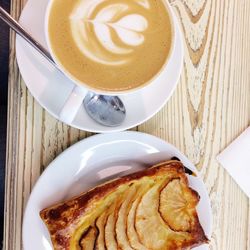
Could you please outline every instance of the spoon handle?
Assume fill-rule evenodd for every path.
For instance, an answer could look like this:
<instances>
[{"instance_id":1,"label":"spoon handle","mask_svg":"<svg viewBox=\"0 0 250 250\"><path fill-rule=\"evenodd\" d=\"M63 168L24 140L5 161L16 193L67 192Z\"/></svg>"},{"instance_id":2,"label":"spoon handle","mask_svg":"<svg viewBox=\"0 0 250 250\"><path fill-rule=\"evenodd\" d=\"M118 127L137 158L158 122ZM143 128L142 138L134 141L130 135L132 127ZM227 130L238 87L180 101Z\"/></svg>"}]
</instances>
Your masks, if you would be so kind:
<instances>
[{"instance_id":1,"label":"spoon handle","mask_svg":"<svg viewBox=\"0 0 250 250\"><path fill-rule=\"evenodd\" d=\"M24 29L16 20L12 18L8 12L6 12L0 5L0 18L11 28L18 34L22 37L31 45L38 51L55 66L57 66L56 65L51 56L49 52L38 42L27 32Z\"/></svg>"}]
</instances>

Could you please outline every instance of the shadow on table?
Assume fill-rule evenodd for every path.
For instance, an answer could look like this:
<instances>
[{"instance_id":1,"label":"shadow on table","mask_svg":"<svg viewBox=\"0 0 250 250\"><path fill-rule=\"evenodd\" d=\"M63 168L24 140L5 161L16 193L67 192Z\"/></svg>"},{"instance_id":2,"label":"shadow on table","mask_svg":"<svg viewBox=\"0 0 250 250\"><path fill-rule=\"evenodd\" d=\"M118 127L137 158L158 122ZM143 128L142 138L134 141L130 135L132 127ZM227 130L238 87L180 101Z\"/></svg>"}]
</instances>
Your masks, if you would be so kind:
<instances>
[{"instance_id":1,"label":"shadow on table","mask_svg":"<svg viewBox=\"0 0 250 250\"><path fill-rule=\"evenodd\" d=\"M5 170L6 150L6 111L7 107L2 105L0 105L0 240L1 238L0 245L1 250L2 248L3 229L4 215L4 197L5 177Z\"/></svg>"},{"instance_id":2,"label":"shadow on table","mask_svg":"<svg viewBox=\"0 0 250 250\"><path fill-rule=\"evenodd\" d=\"M6 149L6 138L7 104L7 93L8 83L9 51L9 29L6 24L0 21L0 249L2 249L3 234L4 212L4 197L5 175L5 171ZM10 6L10 0L0 0L0 5L9 12Z\"/></svg>"}]
</instances>

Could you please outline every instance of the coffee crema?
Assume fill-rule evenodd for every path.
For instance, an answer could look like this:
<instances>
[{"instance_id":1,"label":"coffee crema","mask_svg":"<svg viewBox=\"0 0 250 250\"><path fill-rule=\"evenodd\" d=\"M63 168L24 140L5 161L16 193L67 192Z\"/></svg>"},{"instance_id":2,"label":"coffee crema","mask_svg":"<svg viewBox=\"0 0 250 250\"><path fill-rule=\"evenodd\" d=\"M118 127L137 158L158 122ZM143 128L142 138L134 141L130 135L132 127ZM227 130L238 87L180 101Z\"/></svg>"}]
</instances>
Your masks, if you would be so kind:
<instances>
[{"instance_id":1,"label":"coffee crema","mask_svg":"<svg viewBox=\"0 0 250 250\"><path fill-rule=\"evenodd\" d=\"M57 62L73 79L86 85L93 89L104 91L123 91L140 87L147 83L161 70L169 55L172 46L173 28L167 8L163 0L53 0L48 19L48 38L52 51Z\"/></svg>"}]
</instances>

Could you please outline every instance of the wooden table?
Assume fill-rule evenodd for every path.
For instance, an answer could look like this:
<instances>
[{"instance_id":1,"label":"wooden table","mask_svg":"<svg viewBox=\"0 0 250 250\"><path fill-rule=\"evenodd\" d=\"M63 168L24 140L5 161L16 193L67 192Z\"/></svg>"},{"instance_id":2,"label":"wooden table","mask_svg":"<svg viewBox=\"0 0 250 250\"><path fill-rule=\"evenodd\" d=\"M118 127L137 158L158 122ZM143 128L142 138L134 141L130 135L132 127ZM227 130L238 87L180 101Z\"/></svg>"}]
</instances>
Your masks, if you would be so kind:
<instances>
[{"instance_id":1,"label":"wooden table","mask_svg":"<svg viewBox=\"0 0 250 250\"><path fill-rule=\"evenodd\" d=\"M250 249L250 207L249 200L223 168L216 162L216 155L223 149L249 125L250 119L250 0L177 0L171 2L182 29L185 43L185 63L180 82L174 94L166 106L152 119L134 129L158 136L173 144L188 156L201 172L211 199L214 220L211 244L211 249L226 250L241 250ZM52 117L33 99L22 80L18 70L15 58L15 42L13 33L10 40L11 48L10 57L8 124L7 169L6 179L5 232L4 249L15 250L21 249L21 227L24 209L30 193L34 184L42 172L51 161L65 149L79 140L92 134L68 127ZM18 17L25 1L12 0L11 12L14 17Z\"/></svg>"}]
</instances>

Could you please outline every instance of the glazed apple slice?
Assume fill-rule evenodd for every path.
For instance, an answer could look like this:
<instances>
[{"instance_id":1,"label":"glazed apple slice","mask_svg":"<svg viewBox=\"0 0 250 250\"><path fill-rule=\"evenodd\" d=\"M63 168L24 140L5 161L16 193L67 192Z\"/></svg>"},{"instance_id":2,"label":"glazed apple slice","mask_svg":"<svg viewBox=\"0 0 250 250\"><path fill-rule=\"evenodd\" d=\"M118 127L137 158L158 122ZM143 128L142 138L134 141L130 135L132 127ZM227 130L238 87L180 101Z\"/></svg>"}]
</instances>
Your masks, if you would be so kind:
<instances>
[{"instance_id":1,"label":"glazed apple slice","mask_svg":"<svg viewBox=\"0 0 250 250\"><path fill-rule=\"evenodd\" d=\"M98 230L94 227L89 227L85 233L83 235L79 243L80 246L82 250L93 250L95 247L96 238L98 233Z\"/></svg>"},{"instance_id":2,"label":"glazed apple slice","mask_svg":"<svg viewBox=\"0 0 250 250\"><path fill-rule=\"evenodd\" d=\"M104 213L97 219L96 224L96 225L98 229L99 233L96 241L96 245L95 246L96 250L106 250L105 245L105 237L104 230L108 215L107 213Z\"/></svg>"},{"instance_id":3,"label":"glazed apple slice","mask_svg":"<svg viewBox=\"0 0 250 250\"><path fill-rule=\"evenodd\" d=\"M124 198L125 198L124 202L122 203L118 212L118 215L116 225L116 237L118 244L119 248L126 250L133 250L133 248L131 248L130 243L129 243L126 231L127 231L127 223L128 208L131 201L132 203L132 199L136 196L136 193L137 189L134 184L132 184L129 189Z\"/></svg>"},{"instance_id":4,"label":"glazed apple slice","mask_svg":"<svg viewBox=\"0 0 250 250\"><path fill-rule=\"evenodd\" d=\"M139 239L143 244L146 248L153 249L163 249L166 244L166 241L168 237L169 231L162 220L159 216L158 211L158 203L159 195L158 197L159 192L158 191L161 185L157 184L148 191L142 198L138 205L136 212L135 220L135 224L136 232L138 233Z\"/></svg>"},{"instance_id":5,"label":"glazed apple slice","mask_svg":"<svg viewBox=\"0 0 250 250\"><path fill-rule=\"evenodd\" d=\"M115 202L115 203L112 208L111 213L108 215L106 224L104 229L105 241L105 245L107 250L118 250L118 245L116 240L115 227L116 222L117 218L117 210L120 204L118 203L120 202Z\"/></svg>"},{"instance_id":6,"label":"glazed apple slice","mask_svg":"<svg viewBox=\"0 0 250 250\"><path fill-rule=\"evenodd\" d=\"M143 194L149 189L149 185L143 185L143 186L137 194L133 201L134 202L131 202L127 218L127 234L129 242L133 249L138 250L149 250L143 245L142 245L138 237L135 227L135 220L136 210L139 203Z\"/></svg>"},{"instance_id":7,"label":"glazed apple slice","mask_svg":"<svg viewBox=\"0 0 250 250\"><path fill-rule=\"evenodd\" d=\"M196 207L199 201L199 195L193 190L189 188L183 180L178 179L174 179L161 191L160 198L160 205L159 210L164 221L170 226L172 230L177 231L186 231L191 232L193 227L197 224Z\"/></svg>"}]
</instances>

